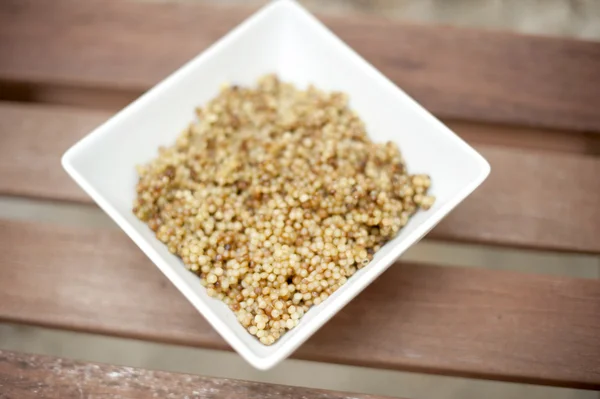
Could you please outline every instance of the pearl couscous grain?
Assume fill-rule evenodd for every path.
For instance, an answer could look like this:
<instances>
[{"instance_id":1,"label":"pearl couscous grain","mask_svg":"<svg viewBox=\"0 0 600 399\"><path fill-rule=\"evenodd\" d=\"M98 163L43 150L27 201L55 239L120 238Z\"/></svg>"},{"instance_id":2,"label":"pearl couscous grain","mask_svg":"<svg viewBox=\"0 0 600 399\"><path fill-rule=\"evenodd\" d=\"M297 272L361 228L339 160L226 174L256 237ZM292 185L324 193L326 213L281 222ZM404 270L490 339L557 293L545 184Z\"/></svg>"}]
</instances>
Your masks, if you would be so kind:
<instances>
[{"instance_id":1,"label":"pearl couscous grain","mask_svg":"<svg viewBox=\"0 0 600 399\"><path fill-rule=\"evenodd\" d=\"M359 117L348 108L346 95L338 92L326 93L312 87L302 91L280 81L273 74L260 79L256 88L232 86L223 87L219 95L204 107L197 109L198 120L182 132L174 146L160 149L159 156L147 165L138 167L139 179L133 212L151 228L172 253L178 255L188 269L198 275L208 294L225 302L235 313L240 323L263 344L270 345L295 326L310 307L324 301L358 270L367 265L381 246L394 237L418 208L429 209L435 200L426 193L431 183L428 175L409 175L396 144L371 142Z\"/></svg>"}]
</instances>

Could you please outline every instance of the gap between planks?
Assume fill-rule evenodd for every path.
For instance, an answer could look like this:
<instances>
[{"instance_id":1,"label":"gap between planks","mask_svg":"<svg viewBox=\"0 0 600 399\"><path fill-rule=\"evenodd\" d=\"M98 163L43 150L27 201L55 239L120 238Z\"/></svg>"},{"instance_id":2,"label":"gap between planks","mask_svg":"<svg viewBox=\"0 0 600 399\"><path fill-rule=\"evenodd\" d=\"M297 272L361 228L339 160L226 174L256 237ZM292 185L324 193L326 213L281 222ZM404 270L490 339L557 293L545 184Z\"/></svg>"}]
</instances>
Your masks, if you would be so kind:
<instances>
[{"instance_id":1,"label":"gap between planks","mask_svg":"<svg viewBox=\"0 0 600 399\"><path fill-rule=\"evenodd\" d=\"M205 375L221 378L229 378L274 384L282 384L317 389L355 392L396 397L438 399L448 399L448 392L459 392L462 399L472 398L500 399L513 398L576 399L598 399L594 392L545 386L434 375L315 362L292 359L287 359L275 368L266 372L252 368L236 353L224 351L187 347L121 338L5 323L0 323L0 345L4 350L62 357L93 362L113 364L178 373Z\"/></svg>"}]
</instances>

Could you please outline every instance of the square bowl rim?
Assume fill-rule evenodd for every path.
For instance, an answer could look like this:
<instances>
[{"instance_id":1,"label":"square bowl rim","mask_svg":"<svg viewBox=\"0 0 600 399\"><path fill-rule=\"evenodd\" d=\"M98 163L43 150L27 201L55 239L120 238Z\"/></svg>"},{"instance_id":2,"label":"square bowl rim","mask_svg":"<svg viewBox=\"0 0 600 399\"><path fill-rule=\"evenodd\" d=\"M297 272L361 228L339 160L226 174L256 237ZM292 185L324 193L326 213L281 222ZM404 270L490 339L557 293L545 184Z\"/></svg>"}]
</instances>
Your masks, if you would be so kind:
<instances>
[{"instance_id":1,"label":"square bowl rim","mask_svg":"<svg viewBox=\"0 0 600 399\"><path fill-rule=\"evenodd\" d=\"M486 179L490 172L490 165L480 154L449 129L340 39L311 14L293 0L276 0L265 5L203 51L196 55L161 81L70 147L61 158L61 164L68 174L129 237L192 304L227 343L253 366L262 370L269 369L287 357L368 286L381 274L388 269L401 254L424 236ZM388 87L398 91L405 96L413 112L425 112L427 117L444 133L448 133L454 136L464 152L473 159L479 168L479 172L473 180L462 188L439 208L434 215L418 225L410 235L391 249L387 255L378 261L360 281L347 282L355 287L344 292L344 297L338 297L336 304L318 310L325 316L311 320L312 324L301 326L293 340L288 341L272 353L265 356L258 355L232 331L225 321L200 299L195 292L172 271L172 267L124 217L120 211L88 181L73 164L73 158L79 153L91 147L115 126L135 112L140 111L155 97L160 95L171 83L184 78L186 73L238 38L247 29L251 29L261 18L280 8L285 8L309 18L314 28L327 35L334 45L341 49L368 74L370 79L378 79Z\"/></svg>"}]
</instances>

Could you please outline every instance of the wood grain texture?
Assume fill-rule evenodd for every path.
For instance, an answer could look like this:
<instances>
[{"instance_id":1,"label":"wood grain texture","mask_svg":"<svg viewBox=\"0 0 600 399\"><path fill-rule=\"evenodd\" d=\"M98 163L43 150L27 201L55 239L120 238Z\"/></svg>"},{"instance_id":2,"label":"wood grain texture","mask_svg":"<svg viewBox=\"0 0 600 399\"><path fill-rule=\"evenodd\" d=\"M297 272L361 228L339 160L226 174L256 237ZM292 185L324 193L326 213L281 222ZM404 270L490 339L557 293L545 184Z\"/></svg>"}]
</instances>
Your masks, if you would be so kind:
<instances>
[{"instance_id":1,"label":"wood grain texture","mask_svg":"<svg viewBox=\"0 0 600 399\"><path fill-rule=\"evenodd\" d=\"M4 351L0 351L0 398L16 398L23 399L43 397L49 399L90 398L140 398L235 399L239 398L252 399L273 398L288 399L303 398L326 399L385 399L380 396L365 395L237 380L206 377L188 374L173 373L120 366L81 362L60 358Z\"/></svg>"},{"instance_id":2,"label":"wood grain texture","mask_svg":"<svg viewBox=\"0 0 600 399\"><path fill-rule=\"evenodd\" d=\"M547 276L400 263L391 268L321 329L294 354L295 358L411 371L585 388L600 388L600 281ZM120 231L91 230L2 221L0 230L0 320L216 349L228 349L227 345L198 313L127 237Z\"/></svg>"},{"instance_id":3,"label":"wood grain texture","mask_svg":"<svg viewBox=\"0 0 600 399\"><path fill-rule=\"evenodd\" d=\"M600 158L588 155L555 153L478 144L473 144L492 164L492 172L487 181L430 233L429 238L563 251L600 253L600 178ZM110 116L107 112L79 110L63 107L0 103L0 182L0 193L63 200L91 202L88 196L69 178L60 165L60 157L66 149Z\"/></svg>"},{"instance_id":4,"label":"wood grain texture","mask_svg":"<svg viewBox=\"0 0 600 399\"><path fill-rule=\"evenodd\" d=\"M0 103L0 176L0 192L7 194L20 195L66 200L90 201L89 197L70 179L60 164L61 155L77 141L110 117L111 113L97 111L89 112L50 106L26 106L18 104Z\"/></svg>"},{"instance_id":5,"label":"wood grain texture","mask_svg":"<svg viewBox=\"0 0 600 399\"><path fill-rule=\"evenodd\" d=\"M348 44L439 117L584 131L600 131L600 90L600 43L442 27L407 25L378 18L361 16L340 18L324 17L323 21ZM0 81L96 88L117 88L125 90L146 90L211 44L250 14L253 9L183 4L150 4L122 1L68 1L39 2L32 0L5 0L0 5Z\"/></svg>"}]
</instances>

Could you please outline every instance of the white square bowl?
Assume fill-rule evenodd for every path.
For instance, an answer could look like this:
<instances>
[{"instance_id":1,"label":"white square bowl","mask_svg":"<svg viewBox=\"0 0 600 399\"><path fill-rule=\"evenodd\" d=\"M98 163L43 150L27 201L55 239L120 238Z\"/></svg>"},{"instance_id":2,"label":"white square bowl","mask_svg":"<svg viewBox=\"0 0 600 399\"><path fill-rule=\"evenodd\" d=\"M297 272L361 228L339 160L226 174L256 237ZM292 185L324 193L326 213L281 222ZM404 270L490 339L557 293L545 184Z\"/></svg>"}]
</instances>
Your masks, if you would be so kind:
<instances>
[{"instance_id":1,"label":"white square bowl","mask_svg":"<svg viewBox=\"0 0 600 399\"><path fill-rule=\"evenodd\" d=\"M478 153L347 46L293 0L278 0L267 5L228 34L73 146L63 155L62 164L68 173L129 236L234 349L256 368L268 369L287 357L326 322L384 271L408 248L421 238L484 181L490 170L489 164ZM171 145L179 133L193 120L195 107L203 105L218 93L220 84L226 82L244 85L254 84L259 77L268 73L277 73L281 79L303 87L310 83L326 90L339 90L348 94L351 106L365 122L369 134L374 141L392 141L398 144L411 173L428 173L432 180L431 192L438 198L430 211L419 211L396 237L379 251L369 265L357 272L347 283L321 304L312 308L296 327L271 346L264 346L241 326L232 312L221 302L208 296L195 275L186 270L180 259L170 253L149 228L135 217L131 211L137 182L136 165L145 163L156 156L159 145Z\"/></svg>"}]
</instances>

